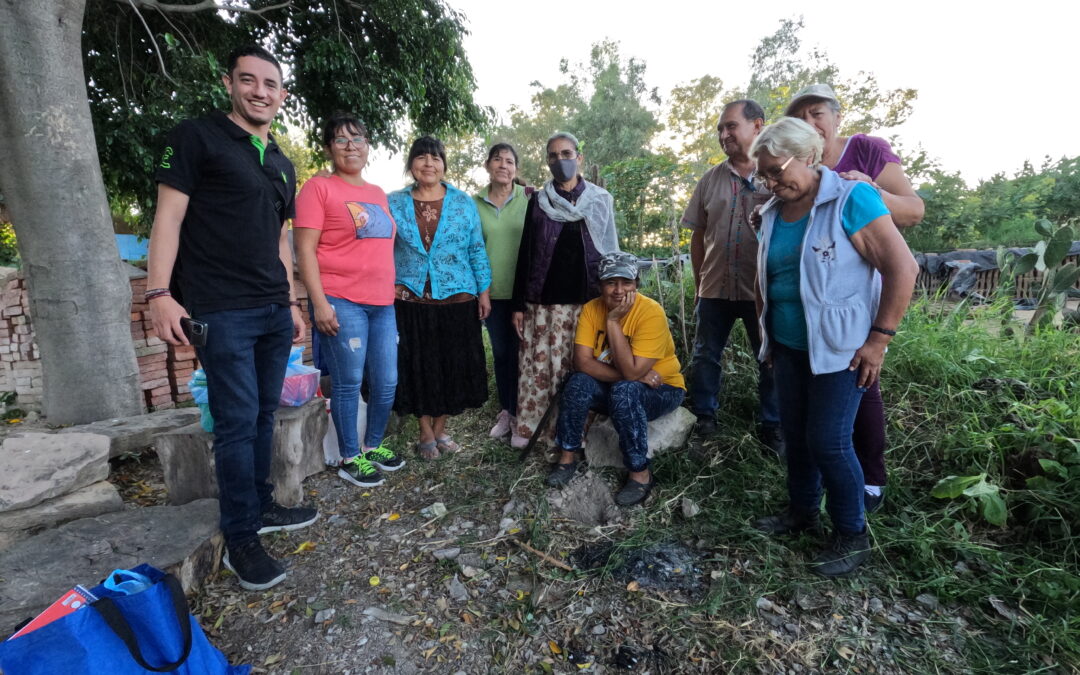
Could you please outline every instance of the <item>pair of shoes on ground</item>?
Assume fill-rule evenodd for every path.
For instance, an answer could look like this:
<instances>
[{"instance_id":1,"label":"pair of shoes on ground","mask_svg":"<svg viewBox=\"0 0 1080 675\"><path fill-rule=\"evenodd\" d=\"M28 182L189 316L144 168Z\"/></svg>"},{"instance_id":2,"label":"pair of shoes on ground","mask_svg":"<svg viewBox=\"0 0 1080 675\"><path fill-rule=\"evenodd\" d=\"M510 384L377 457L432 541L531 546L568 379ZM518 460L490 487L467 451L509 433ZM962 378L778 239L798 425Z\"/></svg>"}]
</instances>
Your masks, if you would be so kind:
<instances>
[{"instance_id":1,"label":"pair of shoes on ground","mask_svg":"<svg viewBox=\"0 0 1080 675\"><path fill-rule=\"evenodd\" d=\"M416 450L419 457L426 460L432 460L437 459L441 456L460 453L462 449L460 445L449 436L449 435L429 441L419 441L416 445Z\"/></svg>"},{"instance_id":2,"label":"pair of shoes on ground","mask_svg":"<svg viewBox=\"0 0 1080 675\"><path fill-rule=\"evenodd\" d=\"M866 526L861 533L847 534L834 530L825 549L817 555L811 565L811 572L830 578L851 574L869 558L870 546ZM775 535L795 534L803 531L822 532L822 527L819 511L801 512L789 508L782 512L759 519L754 524L756 529Z\"/></svg>"},{"instance_id":3,"label":"pair of shoes on ground","mask_svg":"<svg viewBox=\"0 0 1080 675\"><path fill-rule=\"evenodd\" d=\"M636 505L646 500L656 483L655 478L651 477L648 483L641 483L632 479L628 478L621 489L615 496L614 500L618 505L626 507ZM571 463L556 463L550 471L545 481L548 486L560 488L568 484L576 474L579 463L575 461Z\"/></svg>"},{"instance_id":4,"label":"pair of shoes on ground","mask_svg":"<svg viewBox=\"0 0 1080 675\"><path fill-rule=\"evenodd\" d=\"M367 451L348 459L342 460L338 473L339 477L355 485L362 487L375 487L381 485L385 482L383 476L379 470L390 472L397 471L405 466L405 461L388 448L380 444L379 447Z\"/></svg>"},{"instance_id":5,"label":"pair of shoes on ground","mask_svg":"<svg viewBox=\"0 0 1080 675\"><path fill-rule=\"evenodd\" d=\"M286 578L286 572L284 566L268 554L263 547L260 538L256 536L250 540L227 546L223 559L223 564L236 575L242 588L253 591L264 590L278 584ZM319 518L319 512L315 509L307 507L288 508L274 503L260 515L261 527L258 531L259 535L279 531L290 531L309 526Z\"/></svg>"}]
</instances>

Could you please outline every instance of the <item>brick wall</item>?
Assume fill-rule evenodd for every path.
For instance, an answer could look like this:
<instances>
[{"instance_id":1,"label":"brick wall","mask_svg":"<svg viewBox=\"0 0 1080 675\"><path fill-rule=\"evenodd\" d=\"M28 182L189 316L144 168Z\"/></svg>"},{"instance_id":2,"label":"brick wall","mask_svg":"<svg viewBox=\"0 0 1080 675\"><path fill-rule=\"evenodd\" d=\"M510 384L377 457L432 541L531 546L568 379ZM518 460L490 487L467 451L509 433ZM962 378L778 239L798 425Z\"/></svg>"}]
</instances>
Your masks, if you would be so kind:
<instances>
[{"instance_id":1,"label":"brick wall","mask_svg":"<svg viewBox=\"0 0 1080 675\"><path fill-rule=\"evenodd\" d=\"M194 348L189 346L172 347L154 335L147 305L142 298L146 288L146 272L130 267L132 297L130 330L139 368L144 404L150 410L171 408L191 400L188 386L192 373L198 366ZM0 392L15 391L18 396L18 407L28 410L40 410L43 393L41 363L29 312L29 299L21 272L14 272L0 282ZM305 319L308 323L306 290L297 278L296 283ZM305 341L305 361L311 363L310 326Z\"/></svg>"}]
</instances>

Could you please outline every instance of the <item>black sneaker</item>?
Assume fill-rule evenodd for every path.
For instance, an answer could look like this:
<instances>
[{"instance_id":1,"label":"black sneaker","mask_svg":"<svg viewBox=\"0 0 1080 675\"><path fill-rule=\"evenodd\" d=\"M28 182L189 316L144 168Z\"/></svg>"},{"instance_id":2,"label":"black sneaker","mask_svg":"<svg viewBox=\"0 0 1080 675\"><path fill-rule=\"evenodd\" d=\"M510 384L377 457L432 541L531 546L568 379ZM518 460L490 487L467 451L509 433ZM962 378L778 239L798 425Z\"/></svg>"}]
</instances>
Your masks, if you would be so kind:
<instances>
[{"instance_id":1,"label":"black sneaker","mask_svg":"<svg viewBox=\"0 0 1080 675\"><path fill-rule=\"evenodd\" d=\"M228 546L223 558L223 564L237 576L240 586L247 590L257 591L267 589L283 581L286 577L286 572L282 565L267 554L258 538L235 546Z\"/></svg>"},{"instance_id":2,"label":"black sneaker","mask_svg":"<svg viewBox=\"0 0 1080 675\"><path fill-rule=\"evenodd\" d=\"M572 479L576 473L578 463L575 461L568 464L558 463L554 464L544 482L551 487L562 487L568 484Z\"/></svg>"},{"instance_id":3,"label":"black sneaker","mask_svg":"<svg viewBox=\"0 0 1080 675\"><path fill-rule=\"evenodd\" d=\"M820 575L827 577L845 576L853 572L864 562L869 558L870 548L867 529L856 535L845 535L835 531L827 549L820 553L811 565L811 570Z\"/></svg>"},{"instance_id":4,"label":"black sneaker","mask_svg":"<svg viewBox=\"0 0 1080 675\"><path fill-rule=\"evenodd\" d=\"M884 500L884 491L876 495L864 491L864 510L867 514L875 512L881 508Z\"/></svg>"},{"instance_id":5,"label":"black sneaker","mask_svg":"<svg viewBox=\"0 0 1080 675\"><path fill-rule=\"evenodd\" d=\"M761 442L770 449L775 456L782 462L786 460L786 445L779 425L761 425L758 431L758 437Z\"/></svg>"},{"instance_id":6,"label":"black sneaker","mask_svg":"<svg viewBox=\"0 0 1080 675\"><path fill-rule=\"evenodd\" d=\"M755 520L754 527L761 531L776 535L787 534L793 534L808 530L819 530L821 526L819 511L814 511L809 513L793 511L789 508L783 512Z\"/></svg>"},{"instance_id":7,"label":"black sneaker","mask_svg":"<svg viewBox=\"0 0 1080 675\"><path fill-rule=\"evenodd\" d=\"M625 484L615 496L614 500L619 506L628 507L644 502L657 482L650 476L649 483L641 483L628 477Z\"/></svg>"},{"instance_id":8,"label":"black sneaker","mask_svg":"<svg viewBox=\"0 0 1080 675\"><path fill-rule=\"evenodd\" d=\"M397 471L405 466L405 461L384 445L380 444L378 447L367 451L363 453L363 457L373 465L379 469L390 472Z\"/></svg>"},{"instance_id":9,"label":"black sneaker","mask_svg":"<svg viewBox=\"0 0 1080 675\"><path fill-rule=\"evenodd\" d=\"M288 508L274 503L260 515L262 527L258 530L258 534L265 534L278 531L289 531L303 528L315 522L319 518L319 513L316 509L305 507Z\"/></svg>"},{"instance_id":10,"label":"black sneaker","mask_svg":"<svg viewBox=\"0 0 1080 675\"><path fill-rule=\"evenodd\" d=\"M352 458L342 461L338 473L339 477L360 487L374 487L382 485L385 481L381 473L375 468L373 464L362 455L358 455Z\"/></svg>"},{"instance_id":11,"label":"black sneaker","mask_svg":"<svg viewBox=\"0 0 1080 675\"><path fill-rule=\"evenodd\" d=\"M715 435L717 431L717 424L714 415L699 415L693 429L693 433L699 437L709 437Z\"/></svg>"}]
</instances>

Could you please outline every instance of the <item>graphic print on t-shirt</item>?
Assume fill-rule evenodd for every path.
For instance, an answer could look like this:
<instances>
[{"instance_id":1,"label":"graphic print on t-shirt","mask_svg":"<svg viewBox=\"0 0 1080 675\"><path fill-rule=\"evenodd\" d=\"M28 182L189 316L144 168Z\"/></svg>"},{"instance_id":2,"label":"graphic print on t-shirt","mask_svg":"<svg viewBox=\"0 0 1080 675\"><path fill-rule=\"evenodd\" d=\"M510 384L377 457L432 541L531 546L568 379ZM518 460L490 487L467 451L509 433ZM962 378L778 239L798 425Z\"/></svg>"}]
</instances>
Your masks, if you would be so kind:
<instances>
[{"instance_id":1,"label":"graphic print on t-shirt","mask_svg":"<svg viewBox=\"0 0 1080 675\"><path fill-rule=\"evenodd\" d=\"M601 330L596 332L593 348L594 352L594 357L600 362L611 365L613 362L613 355L605 331ZM632 346L632 340L630 336L627 336L627 342Z\"/></svg>"},{"instance_id":2,"label":"graphic print on t-shirt","mask_svg":"<svg viewBox=\"0 0 1080 675\"><path fill-rule=\"evenodd\" d=\"M353 218L356 239L375 238L391 238L393 234L393 225L388 215L379 205L363 202L355 202L351 201L345 203Z\"/></svg>"}]
</instances>

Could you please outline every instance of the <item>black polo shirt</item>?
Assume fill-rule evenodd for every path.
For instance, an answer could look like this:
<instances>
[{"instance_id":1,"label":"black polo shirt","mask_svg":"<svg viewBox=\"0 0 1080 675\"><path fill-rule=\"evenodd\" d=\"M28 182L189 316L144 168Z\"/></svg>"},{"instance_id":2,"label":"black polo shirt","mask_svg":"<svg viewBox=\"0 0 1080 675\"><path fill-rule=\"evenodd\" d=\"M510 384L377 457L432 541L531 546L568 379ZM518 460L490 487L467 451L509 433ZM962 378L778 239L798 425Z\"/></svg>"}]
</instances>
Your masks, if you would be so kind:
<instances>
[{"instance_id":1,"label":"black polo shirt","mask_svg":"<svg viewBox=\"0 0 1080 675\"><path fill-rule=\"evenodd\" d=\"M190 196L180 233L179 250L174 275L184 305L193 316L219 310L253 308L273 303L288 304L289 281L279 256L279 239L284 220L294 216L295 174L293 166L272 139L260 150L261 140L251 135L219 111L207 117L182 122L170 132L154 178Z\"/></svg>"}]
</instances>

